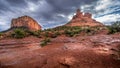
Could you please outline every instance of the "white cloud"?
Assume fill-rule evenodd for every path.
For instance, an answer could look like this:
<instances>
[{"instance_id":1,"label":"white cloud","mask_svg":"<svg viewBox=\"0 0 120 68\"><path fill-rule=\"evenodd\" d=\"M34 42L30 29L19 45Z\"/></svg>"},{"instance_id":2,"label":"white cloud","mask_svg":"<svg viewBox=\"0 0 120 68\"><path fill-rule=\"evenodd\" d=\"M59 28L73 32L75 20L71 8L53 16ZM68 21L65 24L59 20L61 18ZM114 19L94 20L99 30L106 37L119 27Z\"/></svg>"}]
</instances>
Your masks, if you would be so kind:
<instances>
[{"instance_id":1,"label":"white cloud","mask_svg":"<svg viewBox=\"0 0 120 68\"><path fill-rule=\"evenodd\" d=\"M94 4L91 4L87 5L81 5L80 8L82 12L85 12L87 10L92 10L90 9L93 5Z\"/></svg>"},{"instance_id":2,"label":"white cloud","mask_svg":"<svg viewBox=\"0 0 120 68\"><path fill-rule=\"evenodd\" d=\"M99 0L95 6L95 9L93 9L97 12L94 14L93 13L94 17L92 17L96 19L96 20L101 22L107 25L111 24L111 22L119 21L120 19L120 13L115 13L119 11L120 11L120 1L118 0Z\"/></svg>"},{"instance_id":3,"label":"white cloud","mask_svg":"<svg viewBox=\"0 0 120 68\"><path fill-rule=\"evenodd\" d=\"M118 0L99 0L96 4L94 9L96 12L97 16L102 15L109 14L107 13L112 13L116 11L119 11L120 9L120 1Z\"/></svg>"},{"instance_id":4,"label":"white cloud","mask_svg":"<svg viewBox=\"0 0 120 68\"><path fill-rule=\"evenodd\" d=\"M47 11L51 11L53 9L51 5L46 2L45 0L41 0L36 3L31 2L33 1L28 1L26 0L26 2L28 6L27 5L27 10L32 12L36 11L45 12L47 9ZM49 9L48 10L48 8L49 8Z\"/></svg>"},{"instance_id":5,"label":"white cloud","mask_svg":"<svg viewBox=\"0 0 120 68\"><path fill-rule=\"evenodd\" d=\"M99 0L97 3L97 5L95 9L97 11L104 10L108 8L109 5L110 7L113 3L112 4L112 0Z\"/></svg>"},{"instance_id":6,"label":"white cloud","mask_svg":"<svg viewBox=\"0 0 120 68\"><path fill-rule=\"evenodd\" d=\"M68 14L68 20L69 22L72 18L74 14L70 14L69 16Z\"/></svg>"},{"instance_id":7,"label":"white cloud","mask_svg":"<svg viewBox=\"0 0 120 68\"><path fill-rule=\"evenodd\" d=\"M108 14L110 15L106 15L102 17L96 18L94 18L98 21L103 22L105 23L103 24L110 25L111 22L120 21L120 14Z\"/></svg>"},{"instance_id":8,"label":"white cloud","mask_svg":"<svg viewBox=\"0 0 120 68\"><path fill-rule=\"evenodd\" d=\"M114 22L120 20L120 13L115 13L119 11L120 11L120 1L118 0L98 0L97 2L93 2L92 4L87 5L83 5L80 7L82 11L87 12L85 11L90 12L93 14L93 18L96 19L96 20L101 22L105 24L111 24L111 22Z\"/></svg>"},{"instance_id":9,"label":"white cloud","mask_svg":"<svg viewBox=\"0 0 120 68\"><path fill-rule=\"evenodd\" d=\"M28 7L30 11L34 11L38 8L34 3L30 2L28 4L30 5Z\"/></svg>"},{"instance_id":10,"label":"white cloud","mask_svg":"<svg viewBox=\"0 0 120 68\"><path fill-rule=\"evenodd\" d=\"M63 14L58 14L56 15L64 18L67 17Z\"/></svg>"}]
</instances>

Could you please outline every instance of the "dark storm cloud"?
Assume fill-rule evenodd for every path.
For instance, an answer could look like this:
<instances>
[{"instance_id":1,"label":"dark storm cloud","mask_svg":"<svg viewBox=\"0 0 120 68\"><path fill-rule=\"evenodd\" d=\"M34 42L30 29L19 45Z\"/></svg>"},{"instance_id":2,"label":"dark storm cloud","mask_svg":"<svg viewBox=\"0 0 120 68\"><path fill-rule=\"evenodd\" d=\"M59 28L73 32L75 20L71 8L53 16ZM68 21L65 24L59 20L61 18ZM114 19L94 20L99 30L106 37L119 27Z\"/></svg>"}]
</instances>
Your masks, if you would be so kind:
<instances>
[{"instance_id":1,"label":"dark storm cloud","mask_svg":"<svg viewBox=\"0 0 120 68\"><path fill-rule=\"evenodd\" d=\"M93 17L98 17L102 15L102 16L107 15L108 15L108 11L112 13L115 11L119 10L113 6L111 6L111 3L115 3L113 4L116 5L120 6L119 0L113 0L115 1L111 0L0 0L0 29L4 30L10 27L10 23L12 18L16 18L20 16L27 15L32 17L44 27L42 28L56 27L54 26L62 25L68 22L73 15L76 10L76 9L80 8L82 10L80 11L89 12L91 13L95 16ZM98 20L102 20L102 18L98 18ZM120 17L116 17L116 19L119 19ZM112 8L107 7L109 6L112 7ZM115 9L112 9L113 7ZM106 10L107 9L109 10ZM110 10L111 9L113 10Z\"/></svg>"},{"instance_id":2,"label":"dark storm cloud","mask_svg":"<svg viewBox=\"0 0 120 68\"><path fill-rule=\"evenodd\" d=\"M57 16L57 14L61 14L66 16L67 18L68 16L69 15L75 12L76 10L77 9L81 7L79 6L86 4L90 4L96 1L97 0L92 1L94 0L88 0L90 1L86 0L82 1L84 0L73 0L75 1L71 0L44 0L50 5L52 5L50 6L54 9L50 12L46 12L42 13L42 16L45 20L45 18L49 21L53 21L51 22L55 21L57 24L62 23L67 23L68 21L68 19L64 19L66 18L64 17ZM55 20L59 19L59 22Z\"/></svg>"},{"instance_id":3,"label":"dark storm cloud","mask_svg":"<svg viewBox=\"0 0 120 68\"><path fill-rule=\"evenodd\" d=\"M75 1L71 0L46 0L47 4L48 3L54 8L53 13L54 15L54 13L58 13L68 15L71 13L72 13L78 8L80 8L80 6L86 4L90 4L96 1L97 0L88 0L90 1L86 0L73 0Z\"/></svg>"},{"instance_id":4,"label":"dark storm cloud","mask_svg":"<svg viewBox=\"0 0 120 68\"><path fill-rule=\"evenodd\" d=\"M15 18L19 16L26 15L32 16L36 20L44 27L42 28L50 27L66 23L68 22L68 16L73 13L74 13L77 8L80 8L80 5L85 4L89 4L93 2L93 0L83 0L85 1L81 0L73 0L75 1L71 0L0 0L0 13L1 13L0 15L3 15L4 19L6 17L6 20L0 19L1 21L0 23L3 22L5 23L3 24L4 23L0 24L1 26L5 26L9 24L10 26L10 22L12 18ZM51 24L51 26L48 25ZM5 14L6 16L4 16Z\"/></svg>"},{"instance_id":5,"label":"dark storm cloud","mask_svg":"<svg viewBox=\"0 0 120 68\"><path fill-rule=\"evenodd\" d=\"M4 0L7 1L9 4L14 5L21 5L19 6L24 5L26 4L25 1L25 0Z\"/></svg>"},{"instance_id":6,"label":"dark storm cloud","mask_svg":"<svg viewBox=\"0 0 120 68\"><path fill-rule=\"evenodd\" d=\"M0 11L4 10L2 11L6 10L9 10L8 6L5 4L3 0L0 0Z\"/></svg>"}]
</instances>

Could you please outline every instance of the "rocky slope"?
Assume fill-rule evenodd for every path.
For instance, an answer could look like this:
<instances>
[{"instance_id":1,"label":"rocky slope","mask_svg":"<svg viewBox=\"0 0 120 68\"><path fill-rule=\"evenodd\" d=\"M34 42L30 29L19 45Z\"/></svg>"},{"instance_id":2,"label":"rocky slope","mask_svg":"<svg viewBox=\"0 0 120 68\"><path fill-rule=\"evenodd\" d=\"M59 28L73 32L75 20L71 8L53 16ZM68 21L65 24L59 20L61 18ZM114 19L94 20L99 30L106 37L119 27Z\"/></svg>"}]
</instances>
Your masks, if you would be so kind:
<instances>
[{"instance_id":1,"label":"rocky slope","mask_svg":"<svg viewBox=\"0 0 120 68\"><path fill-rule=\"evenodd\" d=\"M27 37L23 39L2 39L0 42L0 68L120 68L120 55L118 51L120 50L120 34L116 34L118 35L103 35L87 36L69 37L64 36L60 36L56 38L51 39L51 41L48 45L44 47L40 47L40 42L41 38L31 37Z\"/></svg>"},{"instance_id":2,"label":"rocky slope","mask_svg":"<svg viewBox=\"0 0 120 68\"><path fill-rule=\"evenodd\" d=\"M84 13L79 10L81 9L77 9L76 13L77 14L73 16L72 20L68 23L67 22L66 26L103 26L103 24L93 19L92 20L92 15L93 14L87 13L82 14Z\"/></svg>"},{"instance_id":3,"label":"rocky slope","mask_svg":"<svg viewBox=\"0 0 120 68\"><path fill-rule=\"evenodd\" d=\"M11 28L22 27L29 28L27 29L34 31L42 29L41 28L41 26L32 18L28 16L24 16L14 19L12 19Z\"/></svg>"}]
</instances>

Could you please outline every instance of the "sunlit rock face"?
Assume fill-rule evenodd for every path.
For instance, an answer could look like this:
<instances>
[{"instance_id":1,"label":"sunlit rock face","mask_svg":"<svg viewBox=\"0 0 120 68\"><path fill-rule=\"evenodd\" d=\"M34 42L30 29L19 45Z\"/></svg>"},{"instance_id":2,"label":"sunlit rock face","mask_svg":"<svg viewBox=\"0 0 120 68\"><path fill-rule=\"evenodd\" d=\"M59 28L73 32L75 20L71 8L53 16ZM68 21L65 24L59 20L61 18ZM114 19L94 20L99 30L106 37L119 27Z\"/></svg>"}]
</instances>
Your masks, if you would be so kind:
<instances>
[{"instance_id":1,"label":"sunlit rock face","mask_svg":"<svg viewBox=\"0 0 120 68\"><path fill-rule=\"evenodd\" d=\"M11 26L11 28L24 27L32 31L40 30L41 28L41 26L32 18L28 16L21 16L23 17L19 17L15 19L12 19Z\"/></svg>"},{"instance_id":2,"label":"sunlit rock face","mask_svg":"<svg viewBox=\"0 0 120 68\"><path fill-rule=\"evenodd\" d=\"M103 24L93 19L92 18L92 14L88 13L84 13L79 10L81 9L77 9L76 14L75 14L70 22L65 25L68 26L103 26Z\"/></svg>"}]
</instances>

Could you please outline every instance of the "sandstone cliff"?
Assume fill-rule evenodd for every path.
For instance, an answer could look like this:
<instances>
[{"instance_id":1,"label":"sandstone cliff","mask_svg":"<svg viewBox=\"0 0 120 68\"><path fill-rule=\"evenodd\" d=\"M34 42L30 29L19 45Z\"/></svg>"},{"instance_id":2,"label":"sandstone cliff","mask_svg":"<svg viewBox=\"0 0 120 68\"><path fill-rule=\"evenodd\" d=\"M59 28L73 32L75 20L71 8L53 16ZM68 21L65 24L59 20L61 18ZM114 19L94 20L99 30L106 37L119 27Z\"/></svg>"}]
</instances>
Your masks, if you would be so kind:
<instances>
[{"instance_id":1,"label":"sandstone cliff","mask_svg":"<svg viewBox=\"0 0 120 68\"><path fill-rule=\"evenodd\" d=\"M92 20L92 15L93 14L87 13L82 14L84 13L79 10L81 9L77 9L76 13L77 14L73 16L72 20L68 23L67 22L66 26L103 26L103 24L93 19Z\"/></svg>"},{"instance_id":2,"label":"sandstone cliff","mask_svg":"<svg viewBox=\"0 0 120 68\"><path fill-rule=\"evenodd\" d=\"M28 16L24 16L14 19L12 19L11 28L22 27L24 27L28 29L34 31L42 29L41 28L41 26L32 18Z\"/></svg>"}]
</instances>

